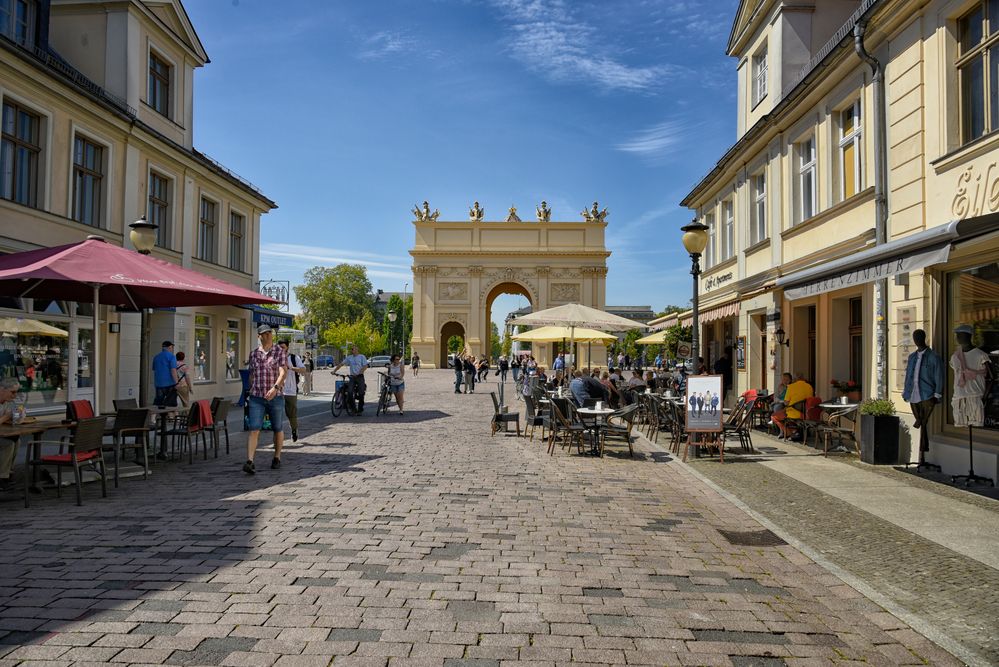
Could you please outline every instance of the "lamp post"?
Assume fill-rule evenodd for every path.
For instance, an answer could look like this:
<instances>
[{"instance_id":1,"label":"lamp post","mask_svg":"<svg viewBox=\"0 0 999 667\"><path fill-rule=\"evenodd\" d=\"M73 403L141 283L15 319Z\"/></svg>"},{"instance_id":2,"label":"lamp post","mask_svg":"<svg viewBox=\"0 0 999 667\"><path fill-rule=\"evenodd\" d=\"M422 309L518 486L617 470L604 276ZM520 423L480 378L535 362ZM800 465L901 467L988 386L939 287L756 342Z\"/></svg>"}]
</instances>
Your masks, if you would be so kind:
<instances>
[{"instance_id":1,"label":"lamp post","mask_svg":"<svg viewBox=\"0 0 999 667\"><path fill-rule=\"evenodd\" d=\"M404 290L402 314L402 352L401 359L403 364L405 364L405 357L407 340L406 327L406 305L408 290L408 282L406 282L404 286Z\"/></svg>"},{"instance_id":2,"label":"lamp post","mask_svg":"<svg viewBox=\"0 0 999 667\"><path fill-rule=\"evenodd\" d=\"M129 237L137 252L146 255L150 254L156 243L158 224L147 221L144 215L138 220L129 224L130 230ZM146 308L142 308L140 312L140 348L139 395L138 399L140 405L148 405L148 398L147 394L149 359L148 361L148 312Z\"/></svg>"},{"instance_id":3,"label":"lamp post","mask_svg":"<svg viewBox=\"0 0 999 667\"><path fill-rule=\"evenodd\" d=\"M693 278L692 311L692 333L693 373L696 373L699 356L699 306L698 297L699 287L698 283L700 272L700 258L708 242L708 226L701 223L695 218L691 223L681 228L683 233L682 242L692 261L691 274Z\"/></svg>"},{"instance_id":4,"label":"lamp post","mask_svg":"<svg viewBox=\"0 0 999 667\"><path fill-rule=\"evenodd\" d=\"M398 316L395 310L390 310L387 314L390 323L394 325L396 321ZM394 326L390 327L389 344L390 342L390 351L394 353L393 334Z\"/></svg>"}]
</instances>

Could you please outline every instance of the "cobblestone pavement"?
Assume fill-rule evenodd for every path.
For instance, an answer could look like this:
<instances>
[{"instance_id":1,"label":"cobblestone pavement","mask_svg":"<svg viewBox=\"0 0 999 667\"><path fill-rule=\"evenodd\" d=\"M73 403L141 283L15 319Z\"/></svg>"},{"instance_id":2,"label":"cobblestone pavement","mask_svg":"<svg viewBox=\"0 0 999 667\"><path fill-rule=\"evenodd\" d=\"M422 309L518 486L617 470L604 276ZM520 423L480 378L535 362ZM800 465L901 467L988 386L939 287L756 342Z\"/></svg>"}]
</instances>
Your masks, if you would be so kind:
<instances>
[{"instance_id":1,"label":"cobblestone pavement","mask_svg":"<svg viewBox=\"0 0 999 667\"><path fill-rule=\"evenodd\" d=\"M427 371L407 380L407 414L332 420L324 414L301 424L300 441L286 450L281 470L268 469L269 450L258 454L258 475L242 475L242 435L234 438L234 453L216 460L158 466L151 480L128 479L104 501L92 484L80 509L71 496L36 498L30 510L5 504L0 526L0 664L312 665L490 667L521 662L541 667L564 663L662 665L960 664L957 660L776 536L666 455L644 450L633 459L618 445L603 460L560 452L549 458L538 441L488 434L491 401L485 393L457 396L449 390L450 371Z\"/></svg>"},{"instance_id":2,"label":"cobblestone pavement","mask_svg":"<svg viewBox=\"0 0 999 667\"><path fill-rule=\"evenodd\" d=\"M999 598L992 591L999 591L999 571L936 542L924 538L766 466L759 464L768 457L745 458L734 452L724 467L709 459L690 460L693 468L789 534L925 623L954 640L983 665L999 665ZM839 463L883 475L971 505L996 511L996 502L937 483L892 468L869 466L844 457ZM781 443L781 447L792 449L792 453L815 453L806 447ZM770 438L754 434L756 444L765 448ZM769 447L771 453L780 454L779 448Z\"/></svg>"}]
</instances>

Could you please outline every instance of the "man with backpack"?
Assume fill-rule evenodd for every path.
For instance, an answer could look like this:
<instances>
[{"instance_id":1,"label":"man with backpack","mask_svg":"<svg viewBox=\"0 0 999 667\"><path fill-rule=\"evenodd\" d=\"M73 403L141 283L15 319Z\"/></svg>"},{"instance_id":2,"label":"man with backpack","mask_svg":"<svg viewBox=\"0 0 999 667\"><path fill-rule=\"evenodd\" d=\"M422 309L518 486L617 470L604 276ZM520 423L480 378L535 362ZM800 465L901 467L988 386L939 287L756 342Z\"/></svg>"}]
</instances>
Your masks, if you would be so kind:
<instances>
[{"instance_id":1,"label":"man with backpack","mask_svg":"<svg viewBox=\"0 0 999 667\"><path fill-rule=\"evenodd\" d=\"M292 438L293 442L297 441L297 408L298 386L300 374L306 374L305 362L298 355L288 352L289 346L289 340L281 340L279 345L287 355L288 361L288 373L286 374L283 392L284 396L284 406L285 414L291 426Z\"/></svg>"}]
</instances>

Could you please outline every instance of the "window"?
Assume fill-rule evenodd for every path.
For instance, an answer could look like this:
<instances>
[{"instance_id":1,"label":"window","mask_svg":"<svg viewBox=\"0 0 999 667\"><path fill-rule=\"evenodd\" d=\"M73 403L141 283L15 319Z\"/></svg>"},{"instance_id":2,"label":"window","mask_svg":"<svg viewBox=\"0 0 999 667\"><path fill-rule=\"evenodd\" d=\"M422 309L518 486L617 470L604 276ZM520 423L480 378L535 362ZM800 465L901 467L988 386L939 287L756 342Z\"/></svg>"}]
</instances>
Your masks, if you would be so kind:
<instances>
[{"instance_id":1,"label":"window","mask_svg":"<svg viewBox=\"0 0 999 667\"><path fill-rule=\"evenodd\" d=\"M151 170L149 174L148 195L147 220L151 223L158 225L156 232L156 245L165 248L171 248L172 229L170 217L170 179Z\"/></svg>"},{"instance_id":2,"label":"window","mask_svg":"<svg viewBox=\"0 0 999 667\"><path fill-rule=\"evenodd\" d=\"M975 8L958 20L958 41L959 55L956 63L959 77L961 116L961 143L967 143L993 131L999 130L999 33L999 0L981 0Z\"/></svg>"},{"instance_id":3,"label":"window","mask_svg":"<svg viewBox=\"0 0 999 667\"><path fill-rule=\"evenodd\" d=\"M211 343L212 335L211 317L206 315L195 315L195 349L193 363L196 381L208 381L212 379L212 347Z\"/></svg>"},{"instance_id":4,"label":"window","mask_svg":"<svg viewBox=\"0 0 999 667\"><path fill-rule=\"evenodd\" d=\"M725 261L731 258L735 253L734 242L735 238L734 231L734 209L733 202L730 200L722 203L722 213L724 224L722 232L722 240L721 255L718 261Z\"/></svg>"},{"instance_id":5,"label":"window","mask_svg":"<svg viewBox=\"0 0 999 667\"><path fill-rule=\"evenodd\" d=\"M101 226L104 161L104 148L79 135L74 138L73 167L73 196L72 219L84 224L97 227Z\"/></svg>"},{"instance_id":6,"label":"window","mask_svg":"<svg viewBox=\"0 0 999 667\"><path fill-rule=\"evenodd\" d=\"M165 61L150 51L149 59L148 104L158 112L166 117L170 117L170 90L171 66Z\"/></svg>"},{"instance_id":7,"label":"window","mask_svg":"<svg viewBox=\"0 0 999 667\"><path fill-rule=\"evenodd\" d=\"M37 2L33 0L0 0L0 34L22 46L33 46L35 39L35 29L37 13Z\"/></svg>"},{"instance_id":8,"label":"window","mask_svg":"<svg viewBox=\"0 0 999 667\"><path fill-rule=\"evenodd\" d=\"M40 134L41 120L39 116L13 102L4 101L2 113L2 142L0 142L0 175L2 175L2 197L26 206L37 207L38 177L39 156L41 151L40 142Z\"/></svg>"},{"instance_id":9,"label":"window","mask_svg":"<svg viewBox=\"0 0 999 667\"><path fill-rule=\"evenodd\" d=\"M948 349L939 351L945 361L957 350L955 337L949 334L958 324L969 324L973 329L972 344L979 350L972 354L979 359L968 359L970 368L976 368L976 362L989 357L994 350L999 348L999 263L991 262L948 273L946 277L946 292L947 324L940 341ZM992 388L992 394L984 397L985 415L985 428L999 429L999 383L985 383ZM954 374L948 371L945 375L946 388L945 396L954 396ZM943 401L947 407L948 423L954 424L950 401ZM980 378L969 382L982 382Z\"/></svg>"},{"instance_id":10,"label":"window","mask_svg":"<svg viewBox=\"0 0 999 667\"><path fill-rule=\"evenodd\" d=\"M717 246L717 231L714 214L705 214L704 224L708 227L708 241L703 254L705 268L711 268L715 262L715 249Z\"/></svg>"},{"instance_id":11,"label":"window","mask_svg":"<svg viewBox=\"0 0 999 667\"><path fill-rule=\"evenodd\" d=\"M751 177L752 204L751 209L751 236L750 240L751 244L756 244L768 238L766 207L766 178L764 173L760 173Z\"/></svg>"},{"instance_id":12,"label":"window","mask_svg":"<svg viewBox=\"0 0 999 667\"><path fill-rule=\"evenodd\" d=\"M198 236L198 258L206 261L217 262L217 249L218 205L214 202L202 197L200 205L199 231Z\"/></svg>"},{"instance_id":13,"label":"window","mask_svg":"<svg viewBox=\"0 0 999 667\"><path fill-rule=\"evenodd\" d=\"M849 299L849 347L850 357L849 361L850 375L850 380L854 380L862 385L864 377L864 359L863 312L863 299L858 297Z\"/></svg>"},{"instance_id":14,"label":"window","mask_svg":"<svg viewBox=\"0 0 999 667\"><path fill-rule=\"evenodd\" d=\"M806 220L815 215L816 211L816 149L814 135L797 144L798 180L797 194L798 198L798 222Z\"/></svg>"},{"instance_id":15,"label":"window","mask_svg":"<svg viewBox=\"0 0 999 667\"><path fill-rule=\"evenodd\" d=\"M860 104L859 100L839 113L840 139L839 143L840 191L841 198L845 200L857 194L862 188L862 180L861 157L862 149Z\"/></svg>"},{"instance_id":16,"label":"window","mask_svg":"<svg viewBox=\"0 0 999 667\"><path fill-rule=\"evenodd\" d=\"M244 254L245 217L235 212L230 212L229 241L229 267L235 270L244 271Z\"/></svg>"},{"instance_id":17,"label":"window","mask_svg":"<svg viewBox=\"0 0 999 667\"><path fill-rule=\"evenodd\" d=\"M752 87L752 106L755 106L766 97L768 89L767 74L768 67L767 62L767 47L765 43L757 54L753 56L752 63L752 74L753 78Z\"/></svg>"},{"instance_id":18,"label":"window","mask_svg":"<svg viewBox=\"0 0 999 667\"><path fill-rule=\"evenodd\" d=\"M238 370L240 363L240 320L231 320L227 320L226 343L226 365L225 380L239 380L239 375Z\"/></svg>"}]
</instances>

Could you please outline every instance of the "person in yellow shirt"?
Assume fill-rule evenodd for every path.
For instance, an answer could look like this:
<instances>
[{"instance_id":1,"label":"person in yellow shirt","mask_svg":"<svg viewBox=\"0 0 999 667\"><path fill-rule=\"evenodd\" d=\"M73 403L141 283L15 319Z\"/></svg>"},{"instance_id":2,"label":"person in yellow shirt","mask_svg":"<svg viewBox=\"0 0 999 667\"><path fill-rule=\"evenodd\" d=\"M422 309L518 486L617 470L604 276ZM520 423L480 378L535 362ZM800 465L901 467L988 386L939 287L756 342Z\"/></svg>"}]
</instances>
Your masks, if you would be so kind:
<instances>
[{"instance_id":1,"label":"person in yellow shirt","mask_svg":"<svg viewBox=\"0 0 999 667\"><path fill-rule=\"evenodd\" d=\"M801 411L792 406L814 395L813 387L799 374L794 382L787 386L784 401L786 407L774 413L773 420L780 430L782 439L788 439L790 434L789 429L785 423L787 418L800 419L803 415Z\"/></svg>"}]
</instances>

